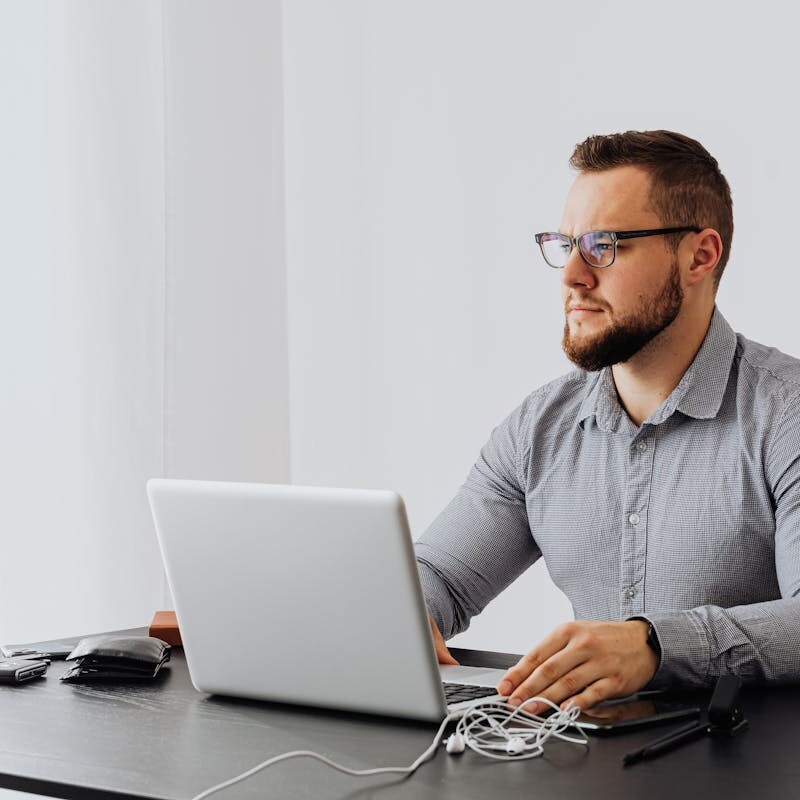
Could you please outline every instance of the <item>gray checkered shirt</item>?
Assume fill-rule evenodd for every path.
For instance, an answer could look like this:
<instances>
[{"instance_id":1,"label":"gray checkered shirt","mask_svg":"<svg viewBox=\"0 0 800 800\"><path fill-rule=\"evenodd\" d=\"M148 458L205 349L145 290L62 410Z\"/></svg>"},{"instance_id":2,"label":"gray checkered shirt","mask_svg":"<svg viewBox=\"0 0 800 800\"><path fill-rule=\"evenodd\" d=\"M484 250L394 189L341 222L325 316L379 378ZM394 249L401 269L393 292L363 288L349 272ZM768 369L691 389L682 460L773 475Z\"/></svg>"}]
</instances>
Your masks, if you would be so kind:
<instances>
[{"instance_id":1,"label":"gray checkered shirt","mask_svg":"<svg viewBox=\"0 0 800 800\"><path fill-rule=\"evenodd\" d=\"M619 404L610 368L593 374L577 370L536 390L494 430L460 491L415 544L426 603L446 638L464 630L485 605L542 555L553 579L571 601L576 619L621 620L639 616L653 623L664 653L652 686L676 683L707 687L722 673L736 673L746 681L800 681L800 361L735 334L717 309L703 345L674 391L640 428L634 425Z\"/></svg>"}]
</instances>

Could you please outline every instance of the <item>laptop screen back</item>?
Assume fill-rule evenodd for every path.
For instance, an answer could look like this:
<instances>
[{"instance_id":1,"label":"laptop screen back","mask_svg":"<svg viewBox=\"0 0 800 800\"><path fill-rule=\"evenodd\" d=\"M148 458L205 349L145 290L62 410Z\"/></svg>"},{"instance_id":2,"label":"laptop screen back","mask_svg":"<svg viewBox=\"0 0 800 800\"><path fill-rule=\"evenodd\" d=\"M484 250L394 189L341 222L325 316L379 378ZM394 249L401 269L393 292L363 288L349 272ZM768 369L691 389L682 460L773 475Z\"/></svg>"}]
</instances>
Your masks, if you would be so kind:
<instances>
[{"instance_id":1,"label":"laptop screen back","mask_svg":"<svg viewBox=\"0 0 800 800\"><path fill-rule=\"evenodd\" d=\"M445 706L403 502L394 492L271 485L152 479L146 487L193 684L202 692L441 721Z\"/></svg>"}]
</instances>

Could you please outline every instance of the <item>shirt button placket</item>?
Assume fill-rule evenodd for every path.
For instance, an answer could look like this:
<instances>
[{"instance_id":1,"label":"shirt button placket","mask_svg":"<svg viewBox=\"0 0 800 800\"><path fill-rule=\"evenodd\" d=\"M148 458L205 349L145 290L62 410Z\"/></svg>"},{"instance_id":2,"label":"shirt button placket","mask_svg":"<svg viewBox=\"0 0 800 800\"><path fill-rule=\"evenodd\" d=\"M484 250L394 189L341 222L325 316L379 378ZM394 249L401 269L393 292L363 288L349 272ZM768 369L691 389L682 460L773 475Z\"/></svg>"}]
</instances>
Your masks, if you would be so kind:
<instances>
[{"instance_id":1,"label":"shirt button placket","mask_svg":"<svg viewBox=\"0 0 800 800\"><path fill-rule=\"evenodd\" d=\"M626 502L625 528L621 543L621 587L620 610L622 618L644 611L644 573L646 556L647 514L646 503L650 493L653 463L653 437L650 436L631 443L629 451L629 481Z\"/></svg>"}]
</instances>

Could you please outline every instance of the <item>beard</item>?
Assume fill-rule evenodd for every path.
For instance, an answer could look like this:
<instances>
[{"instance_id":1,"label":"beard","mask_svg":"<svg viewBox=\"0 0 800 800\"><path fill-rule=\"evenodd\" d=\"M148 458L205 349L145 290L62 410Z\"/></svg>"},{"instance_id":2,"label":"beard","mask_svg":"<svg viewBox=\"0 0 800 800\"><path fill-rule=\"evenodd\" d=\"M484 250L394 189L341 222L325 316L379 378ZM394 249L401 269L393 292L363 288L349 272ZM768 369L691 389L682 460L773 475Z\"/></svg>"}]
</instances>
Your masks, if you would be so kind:
<instances>
[{"instance_id":1,"label":"beard","mask_svg":"<svg viewBox=\"0 0 800 800\"><path fill-rule=\"evenodd\" d=\"M631 358L675 320L680 310L684 295L681 285L677 261L673 261L671 270L664 285L656 295L642 301L637 309L605 330L590 338L580 341L572 337L568 322L565 323L562 346L567 357L579 367L587 371L597 371L609 366L624 362Z\"/></svg>"}]
</instances>

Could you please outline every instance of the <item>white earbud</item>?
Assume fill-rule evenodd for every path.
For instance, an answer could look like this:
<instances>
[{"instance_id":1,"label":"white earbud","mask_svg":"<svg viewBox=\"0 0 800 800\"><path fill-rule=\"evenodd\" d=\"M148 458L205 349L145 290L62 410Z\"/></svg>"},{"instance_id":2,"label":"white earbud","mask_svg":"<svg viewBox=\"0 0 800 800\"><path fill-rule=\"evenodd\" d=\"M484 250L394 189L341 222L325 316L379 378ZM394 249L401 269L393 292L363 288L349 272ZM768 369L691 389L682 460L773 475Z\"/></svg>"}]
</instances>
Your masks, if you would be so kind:
<instances>
[{"instance_id":1,"label":"white earbud","mask_svg":"<svg viewBox=\"0 0 800 800\"><path fill-rule=\"evenodd\" d=\"M518 755L524 752L526 748L525 741L519 737L513 737L506 743L506 752L510 755Z\"/></svg>"},{"instance_id":2,"label":"white earbud","mask_svg":"<svg viewBox=\"0 0 800 800\"><path fill-rule=\"evenodd\" d=\"M466 746L463 735L457 732L447 738L446 749L449 754L459 754L465 752Z\"/></svg>"}]
</instances>

